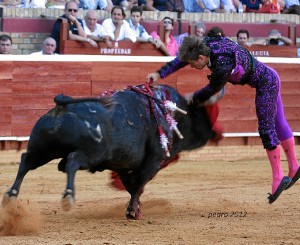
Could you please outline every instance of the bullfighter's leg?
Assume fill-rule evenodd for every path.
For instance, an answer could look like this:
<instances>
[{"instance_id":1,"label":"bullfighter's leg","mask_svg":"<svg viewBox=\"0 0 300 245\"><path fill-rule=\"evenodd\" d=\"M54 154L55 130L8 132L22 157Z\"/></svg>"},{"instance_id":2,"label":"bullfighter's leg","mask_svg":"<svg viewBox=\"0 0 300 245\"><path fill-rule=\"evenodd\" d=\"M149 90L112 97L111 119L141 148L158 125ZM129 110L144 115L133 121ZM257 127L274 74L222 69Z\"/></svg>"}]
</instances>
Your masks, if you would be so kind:
<instances>
[{"instance_id":1,"label":"bullfighter's leg","mask_svg":"<svg viewBox=\"0 0 300 245\"><path fill-rule=\"evenodd\" d=\"M39 164L36 164L35 161L36 158L35 154L34 154L27 152L28 153L23 153L21 156L21 160L18 171L15 181L10 189L4 194L2 202L2 206L4 206L8 203L11 198L16 198L19 194L20 188L24 178L26 174L27 174L29 170L35 169L40 166L41 166L47 162L45 159L40 159Z\"/></svg>"},{"instance_id":2,"label":"bullfighter's leg","mask_svg":"<svg viewBox=\"0 0 300 245\"><path fill-rule=\"evenodd\" d=\"M87 159L85 155L81 153L75 152L68 154L68 159L65 167L65 171L67 174L67 185L62 198L62 207L64 211L68 211L71 210L71 209L74 204L74 198L75 192L74 183L75 177L77 170L81 169L83 170L88 168L87 163Z\"/></svg>"}]
</instances>

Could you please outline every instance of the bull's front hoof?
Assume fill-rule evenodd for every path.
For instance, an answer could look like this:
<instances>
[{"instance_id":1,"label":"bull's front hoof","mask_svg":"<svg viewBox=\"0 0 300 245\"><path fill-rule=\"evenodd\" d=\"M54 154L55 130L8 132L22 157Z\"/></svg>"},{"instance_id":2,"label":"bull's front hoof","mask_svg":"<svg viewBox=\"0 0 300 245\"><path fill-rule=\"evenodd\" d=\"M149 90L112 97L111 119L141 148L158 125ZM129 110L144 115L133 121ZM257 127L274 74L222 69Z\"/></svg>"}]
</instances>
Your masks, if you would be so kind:
<instances>
[{"instance_id":1,"label":"bull's front hoof","mask_svg":"<svg viewBox=\"0 0 300 245\"><path fill-rule=\"evenodd\" d=\"M138 220L142 218L142 215L140 211L136 212L134 211L128 212L130 211L126 211L126 218L129 219L134 220Z\"/></svg>"},{"instance_id":2,"label":"bull's front hoof","mask_svg":"<svg viewBox=\"0 0 300 245\"><path fill-rule=\"evenodd\" d=\"M69 190L66 190L63 196L61 203L63 211L65 211L66 212L71 210L74 205L74 198L73 191L68 189Z\"/></svg>"}]
</instances>

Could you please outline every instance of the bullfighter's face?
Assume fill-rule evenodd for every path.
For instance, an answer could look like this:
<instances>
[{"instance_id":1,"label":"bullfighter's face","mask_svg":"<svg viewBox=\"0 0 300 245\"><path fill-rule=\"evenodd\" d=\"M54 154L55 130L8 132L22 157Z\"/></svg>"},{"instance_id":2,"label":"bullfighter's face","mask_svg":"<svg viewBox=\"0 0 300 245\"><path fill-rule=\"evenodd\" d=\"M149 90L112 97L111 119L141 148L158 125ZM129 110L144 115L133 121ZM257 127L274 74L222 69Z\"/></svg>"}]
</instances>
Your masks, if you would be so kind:
<instances>
[{"instance_id":1,"label":"bullfighter's face","mask_svg":"<svg viewBox=\"0 0 300 245\"><path fill-rule=\"evenodd\" d=\"M190 65L191 67L196 69L201 70L206 66L209 64L209 57L203 55L199 55L197 60L187 60L187 61Z\"/></svg>"}]
</instances>

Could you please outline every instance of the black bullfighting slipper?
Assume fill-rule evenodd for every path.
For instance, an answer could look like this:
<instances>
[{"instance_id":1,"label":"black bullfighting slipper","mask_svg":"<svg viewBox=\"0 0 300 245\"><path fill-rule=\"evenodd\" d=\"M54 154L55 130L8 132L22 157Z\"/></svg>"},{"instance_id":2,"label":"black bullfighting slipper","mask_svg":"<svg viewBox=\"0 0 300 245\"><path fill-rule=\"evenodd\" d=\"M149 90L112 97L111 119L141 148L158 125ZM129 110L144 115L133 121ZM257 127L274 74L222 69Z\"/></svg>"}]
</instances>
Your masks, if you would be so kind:
<instances>
[{"instance_id":1,"label":"black bullfighting slipper","mask_svg":"<svg viewBox=\"0 0 300 245\"><path fill-rule=\"evenodd\" d=\"M269 196L268 198L269 200L269 204L271 204L275 201L277 200L277 199L280 195L286 188L290 183L293 180L290 177L286 176L285 175L281 182L274 194L270 194L269 192Z\"/></svg>"},{"instance_id":2,"label":"black bullfighting slipper","mask_svg":"<svg viewBox=\"0 0 300 245\"><path fill-rule=\"evenodd\" d=\"M293 186L297 181L300 177L300 167L299 167L295 175L292 179L290 183L289 184L288 186L287 184L286 190Z\"/></svg>"}]
</instances>

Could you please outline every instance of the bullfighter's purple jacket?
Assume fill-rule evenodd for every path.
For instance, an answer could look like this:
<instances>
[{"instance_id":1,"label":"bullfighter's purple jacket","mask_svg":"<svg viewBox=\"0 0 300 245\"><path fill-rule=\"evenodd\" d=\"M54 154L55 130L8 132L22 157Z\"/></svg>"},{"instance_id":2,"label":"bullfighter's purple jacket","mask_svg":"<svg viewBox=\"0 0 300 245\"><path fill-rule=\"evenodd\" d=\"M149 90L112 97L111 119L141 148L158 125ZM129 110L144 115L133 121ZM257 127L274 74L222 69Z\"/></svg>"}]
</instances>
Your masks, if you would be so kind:
<instances>
[{"instance_id":1,"label":"bullfighter's purple jacket","mask_svg":"<svg viewBox=\"0 0 300 245\"><path fill-rule=\"evenodd\" d=\"M263 145L267 149L273 149L278 145L280 141L290 138L292 136L292 132L286 120L284 115L282 102L280 94L280 79L276 71L255 59L247 50L234 42L226 38L218 36L208 37L203 40L210 49L210 62L208 66L212 74L208 76L209 82L207 86L195 92L193 98L195 102L203 102L222 89L227 82L237 85L243 85L247 84L256 89L256 96L255 101L259 127L258 128ZM187 65L189 63L180 61L177 56L175 59L169 62L161 68L158 72L162 78Z\"/></svg>"}]
</instances>

